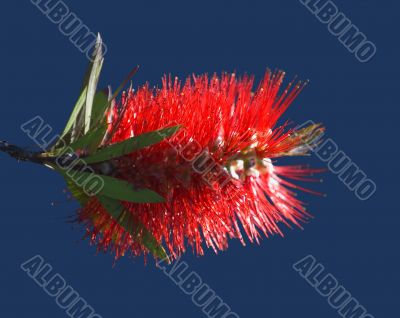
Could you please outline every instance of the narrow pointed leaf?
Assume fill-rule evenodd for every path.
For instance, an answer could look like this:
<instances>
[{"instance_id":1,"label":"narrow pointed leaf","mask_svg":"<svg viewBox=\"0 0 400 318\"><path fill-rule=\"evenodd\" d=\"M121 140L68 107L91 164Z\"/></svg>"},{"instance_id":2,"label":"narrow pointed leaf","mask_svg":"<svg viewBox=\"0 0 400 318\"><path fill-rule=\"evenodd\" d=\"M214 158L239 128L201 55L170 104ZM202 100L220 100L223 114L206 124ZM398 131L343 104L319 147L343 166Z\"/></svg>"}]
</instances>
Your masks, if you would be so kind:
<instances>
[{"instance_id":1,"label":"narrow pointed leaf","mask_svg":"<svg viewBox=\"0 0 400 318\"><path fill-rule=\"evenodd\" d=\"M112 94L111 100L115 99L122 90L124 87L135 74L138 70L139 68L138 64L136 67L134 67L125 79L116 90L113 95Z\"/></svg>"},{"instance_id":2,"label":"narrow pointed leaf","mask_svg":"<svg viewBox=\"0 0 400 318\"><path fill-rule=\"evenodd\" d=\"M148 189L134 189L132 185L126 181L117 179L112 177L101 175L95 175L102 179L104 183L102 187L97 194L105 196L119 200L124 201L136 203L159 203L164 202L164 198L155 192ZM87 180L94 175L87 172L75 171L73 179L78 180Z\"/></svg>"},{"instance_id":3,"label":"narrow pointed leaf","mask_svg":"<svg viewBox=\"0 0 400 318\"><path fill-rule=\"evenodd\" d=\"M72 139L79 135L82 128L83 122L83 118L82 118L85 114L84 107L86 104L88 96L91 96L93 88L94 86L94 91L96 90L97 82L94 81L98 79L99 75L103 61L101 47L102 49L102 44L100 35L98 35L96 47L93 56L93 61L89 65L85 74L84 79L82 85L80 96L66 125L60 139L69 139L69 133L71 133L71 138Z\"/></svg>"},{"instance_id":4,"label":"narrow pointed leaf","mask_svg":"<svg viewBox=\"0 0 400 318\"><path fill-rule=\"evenodd\" d=\"M96 127L100 124L105 122L107 118L106 117L106 111L108 107L109 103L108 96L108 89L106 90L101 90L97 92L95 96L93 101L93 105L91 117L90 129L92 129Z\"/></svg>"},{"instance_id":5,"label":"narrow pointed leaf","mask_svg":"<svg viewBox=\"0 0 400 318\"><path fill-rule=\"evenodd\" d=\"M98 195L97 198L113 219L131 235L133 239L143 245L156 257L163 259L167 259L168 257L162 245L158 243L154 237L139 220L126 211L123 206L119 201L102 195ZM82 206L86 205L90 198L66 173L65 171L58 169L58 170L65 178L68 188L71 193Z\"/></svg>"},{"instance_id":6,"label":"narrow pointed leaf","mask_svg":"<svg viewBox=\"0 0 400 318\"><path fill-rule=\"evenodd\" d=\"M90 131L85 135L81 137L70 145L69 145L74 151L79 150L85 150L90 154L96 151L97 148L103 139L107 129L107 126L108 125L104 124L96 128L91 131Z\"/></svg>"},{"instance_id":7,"label":"narrow pointed leaf","mask_svg":"<svg viewBox=\"0 0 400 318\"><path fill-rule=\"evenodd\" d=\"M82 188L77 185L72 179L72 178L67 175L66 170L61 169L56 167L52 167L54 168L63 176L66 182L67 186L68 189L73 197L83 206L88 202L90 198L82 189Z\"/></svg>"},{"instance_id":8,"label":"narrow pointed leaf","mask_svg":"<svg viewBox=\"0 0 400 318\"><path fill-rule=\"evenodd\" d=\"M105 161L125 155L131 153L136 150L141 149L160 142L166 138L171 136L177 132L180 128L180 126L175 126L166 128L159 130L142 134L138 136L130 138L124 141L110 145L105 148L99 150L89 157L85 158L85 163L94 163L98 162Z\"/></svg>"},{"instance_id":9,"label":"narrow pointed leaf","mask_svg":"<svg viewBox=\"0 0 400 318\"><path fill-rule=\"evenodd\" d=\"M103 90L97 92L94 98L92 112L90 128L90 131L70 145L74 150L81 149L86 149L90 155L91 154L96 151L99 146L103 140L106 134L107 128L107 120L106 111L109 103L108 98L108 92Z\"/></svg>"},{"instance_id":10,"label":"narrow pointed leaf","mask_svg":"<svg viewBox=\"0 0 400 318\"><path fill-rule=\"evenodd\" d=\"M140 66L136 66L128 75L127 77L114 93L114 94L110 94L109 99L109 107L112 107L113 103L115 103L115 99L120 92L123 88L138 70ZM105 138L104 142L108 142L112 137L119 127L120 122L123 117L124 113L125 112L127 108L123 106L123 107L120 114L119 113L119 117L113 127L112 131L108 133L108 134ZM132 87L132 83L131 81L131 87L129 88L131 91ZM111 89L110 88L110 93L111 93Z\"/></svg>"},{"instance_id":11,"label":"narrow pointed leaf","mask_svg":"<svg viewBox=\"0 0 400 318\"><path fill-rule=\"evenodd\" d=\"M85 125L84 129L85 135L90 129L91 119L92 113L93 103L95 96L99 79L100 74L104 60L103 56L102 47L102 38L98 35L94 52L93 57L92 67L88 82L88 85L84 116L85 116Z\"/></svg>"},{"instance_id":12,"label":"narrow pointed leaf","mask_svg":"<svg viewBox=\"0 0 400 318\"><path fill-rule=\"evenodd\" d=\"M158 258L163 259L168 257L162 245L158 243L154 237L138 219L133 217L130 213L126 211L122 204L116 200L100 195L96 197L112 217L121 226L130 234L134 240L144 245L152 254Z\"/></svg>"},{"instance_id":13,"label":"narrow pointed leaf","mask_svg":"<svg viewBox=\"0 0 400 318\"><path fill-rule=\"evenodd\" d=\"M82 91L80 96L74 108L61 136L61 138L62 138L67 135L67 134L71 129L76 121L79 114L83 107L85 103L87 92L87 87L85 87Z\"/></svg>"},{"instance_id":14,"label":"narrow pointed leaf","mask_svg":"<svg viewBox=\"0 0 400 318\"><path fill-rule=\"evenodd\" d=\"M72 179L67 176L64 176L65 181L66 179L67 186L72 196L83 206L89 201L90 197L85 194L82 189L78 187Z\"/></svg>"},{"instance_id":15,"label":"narrow pointed leaf","mask_svg":"<svg viewBox=\"0 0 400 318\"><path fill-rule=\"evenodd\" d=\"M82 83L81 90L88 86L89 80L92 73L95 59L98 52L97 49L98 45L96 44L92 54L92 58L85 72L84 77ZM97 43L99 43L99 37L102 45L102 40L100 34L98 34L96 40ZM99 48L102 49L102 46Z\"/></svg>"}]
</instances>

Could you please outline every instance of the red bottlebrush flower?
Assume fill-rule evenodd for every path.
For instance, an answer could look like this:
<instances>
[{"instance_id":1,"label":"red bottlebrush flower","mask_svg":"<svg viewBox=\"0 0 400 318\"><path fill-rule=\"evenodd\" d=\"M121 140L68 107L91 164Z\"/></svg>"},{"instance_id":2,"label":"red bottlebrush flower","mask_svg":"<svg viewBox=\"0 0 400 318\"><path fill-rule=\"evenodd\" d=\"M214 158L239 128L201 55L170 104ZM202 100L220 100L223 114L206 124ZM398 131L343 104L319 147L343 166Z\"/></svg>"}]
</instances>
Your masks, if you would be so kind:
<instances>
[{"instance_id":1,"label":"red bottlebrush flower","mask_svg":"<svg viewBox=\"0 0 400 318\"><path fill-rule=\"evenodd\" d=\"M198 254L202 255L204 246L210 247L216 252L228 248L228 239L237 238L244 244L243 231L251 242L259 242L261 235L283 234L279 224L299 226L310 217L295 194L296 189L311 192L297 185L292 181L314 181L310 176L321 170L300 166L279 166L274 163L278 157L305 155L316 144L324 129L320 125L314 124L295 130L286 123L279 125L278 121L306 83L293 81L285 89L281 88L285 73L267 71L257 89L253 92L254 78L246 76L238 80L234 74L224 74L220 77L203 75L188 78L184 84L170 77L164 77L162 87L151 89L146 85L135 91L128 89L117 102L116 97L127 81L112 95L96 89L103 61L100 36L82 88L81 95L59 140L50 148L44 147L43 152L34 153L0 141L0 149L18 159L45 165L62 173L72 194L82 206L78 213L77 221L84 224L91 240L102 251L112 250L118 258L128 252L137 255L151 253L158 258L168 257L162 245L166 246L172 258L176 258L190 246Z\"/></svg>"},{"instance_id":2,"label":"red bottlebrush flower","mask_svg":"<svg viewBox=\"0 0 400 318\"><path fill-rule=\"evenodd\" d=\"M228 238L237 238L244 242L240 227L240 223L251 242L260 240L260 231L267 236L277 233L283 235L278 223L301 225L309 216L292 190L301 188L286 179L304 180L317 170L299 166L280 167L273 164L271 158L303 154L307 151L306 138L318 135L319 126L309 127L295 134L293 130L284 130L285 125L275 128L277 121L302 89L306 83L290 83L283 93L279 93L284 76L282 71L273 73L267 71L263 80L256 91L252 93L253 77L236 78L235 74L208 77L207 75L195 76L182 84L176 78L164 77L162 88L151 90L147 84L136 91L130 90L124 93L121 101L113 108L109 130L115 130L110 143L117 143L133 137L178 123L183 126L180 131L166 141L113 160L114 172L116 177L127 181L138 188L149 188L167 198L165 203L147 204L123 202L126 211L139 220L154 236L158 242L165 242L171 255L175 257L184 252L188 244L199 254L203 254L203 243L217 252L228 248ZM129 251L136 255L147 251L144 246L135 242L100 205L97 199L93 199L80 211L79 220L88 226L93 242L97 242L101 250L113 249L118 257Z\"/></svg>"}]
</instances>

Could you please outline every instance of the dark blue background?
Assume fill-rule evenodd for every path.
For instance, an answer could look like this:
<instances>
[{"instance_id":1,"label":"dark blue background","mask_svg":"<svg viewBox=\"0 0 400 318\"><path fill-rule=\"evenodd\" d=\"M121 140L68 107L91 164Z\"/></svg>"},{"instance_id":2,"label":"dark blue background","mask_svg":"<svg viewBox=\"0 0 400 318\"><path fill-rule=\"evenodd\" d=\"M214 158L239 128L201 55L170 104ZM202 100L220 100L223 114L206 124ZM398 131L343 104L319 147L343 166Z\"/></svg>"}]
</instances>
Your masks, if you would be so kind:
<instances>
[{"instance_id":1,"label":"dark blue background","mask_svg":"<svg viewBox=\"0 0 400 318\"><path fill-rule=\"evenodd\" d=\"M242 246L236 241L231 241L229 250L217 256L210 251L198 258L188 252L183 259L242 317L338 317L337 313L292 268L292 263L311 253L376 317L395 317L398 311L399 283L399 157L398 127L399 119L399 8L395 1L334 1L339 7L377 46L377 55L368 63L359 63L299 1L66 1L70 8L95 32L100 31L109 49L101 81L102 86L111 83L115 87L134 65L140 64L141 68L135 79L136 86L147 81L158 86L164 72L183 77L193 73L231 71L254 73L259 80L267 67L285 69L290 79L295 75L312 81L284 117L300 123L308 119L324 122L328 135L377 183L377 192L370 200L362 202L334 175L328 172L319 188L328 194L327 198L302 195L316 218L301 231L285 229L286 238L265 239L261 245ZM1 208L0 317L65 317L65 313L19 267L22 262L39 253L104 317L204 317L202 313L180 289L151 263L144 267L142 259L123 258L113 269L113 256L95 254L95 248L80 240L82 229L63 222L77 207L77 203L63 203L52 207L50 202L65 199L63 192L65 185L60 175L30 164L20 164L1 154ZM87 60L29 0L2 2L0 25L1 46L0 57L1 105L0 138L22 145L33 144L19 128L23 122L39 114L51 125L61 130L76 99ZM323 163L314 157L298 159L322 167Z\"/></svg>"}]
</instances>

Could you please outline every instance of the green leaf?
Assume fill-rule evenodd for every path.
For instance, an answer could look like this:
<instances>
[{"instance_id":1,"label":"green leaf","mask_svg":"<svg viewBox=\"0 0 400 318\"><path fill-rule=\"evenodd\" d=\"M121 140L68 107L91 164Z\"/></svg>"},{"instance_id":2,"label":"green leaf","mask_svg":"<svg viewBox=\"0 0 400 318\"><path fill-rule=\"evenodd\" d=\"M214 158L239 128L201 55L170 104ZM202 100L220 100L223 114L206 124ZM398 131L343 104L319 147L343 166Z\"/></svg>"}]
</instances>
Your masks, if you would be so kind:
<instances>
[{"instance_id":1,"label":"green leaf","mask_svg":"<svg viewBox=\"0 0 400 318\"><path fill-rule=\"evenodd\" d=\"M89 65L85 75L81 90L81 94L64 129L63 133L61 135L60 139L68 139L67 137L71 132L71 142L77 136L81 133L83 122L83 117L87 112L84 108L91 110L100 72L104 61L102 53L102 41L100 35L98 35L96 45L93 56L93 61Z\"/></svg>"},{"instance_id":2,"label":"green leaf","mask_svg":"<svg viewBox=\"0 0 400 318\"><path fill-rule=\"evenodd\" d=\"M97 35L97 36L95 49L93 51L92 58L86 69L84 77L82 82L81 91L84 87L88 86L89 80L92 73L95 59L98 52L97 48L100 40L101 42L100 44L102 44L102 41L100 34ZM102 49L102 46L100 46L100 49Z\"/></svg>"},{"instance_id":3,"label":"green leaf","mask_svg":"<svg viewBox=\"0 0 400 318\"><path fill-rule=\"evenodd\" d=\"M71 148L75 150L80 149L86 149L90 155L91 154L96 151L98 147L101 143L105 137L108 125L107 124L107 119L105 115L106 110L108 105L108 96L105 91L98 91L95 96L93 102L92 114L91 119L90 130L83 136L70 145Z\"/></svg>"},{"instance_id":4,"label":"green leaf","mask_svg":"<svg viewBox=\"0 0 400 318\"><path fill-rule=\"evenodd\" d=\"M103 206L109 213L116 222L121 226L131 235L133 239L142 244L155 256L161 259L169 258L161 244L159 244L152 234L146 228L141 222L125 209L121 203L116 200L101 195L97 196L97 197L100 202Z\"/></svg>"},{"instance_id":5,"label":"green leaf","mask_svg":"<svg viewBox=\"0 0 400 318\"><path fill-rule=\"evenodd\" d=\"M65 170L54 167L57 171L61 173L65 180L67 184L67 187L71 193L72 196L83 206L89 201L90 197L86 194L84 192L71 178L67 175Z\"/></svg>"},{"instance_id":6,"label":"green leaf","mask_svg":"<svg viewBox=\"0 0 400 318\"><path fill-rule=\"evenodd\" d=\"M87 86L88 87L87 92L86 100L85 109L84 133L86 134L90 129L92 112L93 104L96 92L100 74L104 61L102 49L102 40L99 33L96 42L96 44L93 56L92 67L89 78Z\"/></svg>"},{"instance_id":7,"label":"green leaf","mask_svg":"<svg viewBox=\"0 0 400 318\"><path fill-rule=\"evenodd\" d=\"M125 86L138 70L139 68L138 64L136 67L134 67L125 79L116 90L112 96L110 100L111 101L115 99L122 90L124 86Z\"/></svg>"},{"instance_id":8,"label":"green leaf","mask_svg":"<svg viewBox=\"0 0 400 318\"><path fill-rule=\"evenodd\" d=\"M108 125L104 124L96 128L91 131L90 131L85 135L81 137L70 145L68 146L70 147L75 151L80 149L84 149L85 150L90 154L96 151L97 148L103 139L106 133L107 129L107 126Z\"/></svg>"},{"instance_id":9,"label":"green leaf","mask_svg":"<svg viewBox=\"0 0 400 318\"><path fill-rule=\"evenodd\" d=\"M54 151L60 143L61 139L72 142L76 140L82 133L87 134L90 130L93 127L103 119L99 116L104 116L106 110L117 96L129 80L137 71L139 67L137 66L131 71L127 77L115 92L109 100L104 100L105 94L98 92L96 93L97 86L104 59L102 49L102 40L100 34L98 35L92 61L89 65L85 74L81 90L81 94L65 127L60 139L52 149Z\"/></svg>"},{"instance_id":10,"label":"green leaf","mask_svg":"<svg viewBox=\"0 0 400 318\"><path fill-rule=\"evenodd\" d=\"M159 203L164 202L164 198L155 192L148 189L140 189L136 190L129 182L111 177L103 175L95 175L102 179L104 183L103 186L97 194L105 196L123 201L138 203ZM87 172L75 171L73 178L77 180L87 180L91 177L93 177L93 174Z\"/></svg>"},{"instance_id":11,"label":"green leaf","mask_svg":"<svg viewBox=\"0 0 400 318\"><path fill-rule=\"evenodd\" d=\"M99 201L112 217L115 220L131 235L133 239L145 246L155 257L162 259L169 259L162 245L158 243L154 237L139 220L126 211L121 203L114 199L99 194L97 197ZM90 198L62 169L57 169L65 178L68 188L72 194L82 206L86 205Z\"/></svg>"},{"instance_id":12,"label":"green leaf","mask_svg":"<svg viewBox=\"0 0 400 318\"><path fill-rule=\"evenodd\" d=\"M73 180L68 177L64 177L66 181L67 185L68 188L71 193L71 194L81 205L82 206L86 205L90 198L90 197L85 194L75 183Z\"/></svg>"},{"instance_id":13,"label":"green leaf","mask_svg":"<svg viewBox=\"0 0 400 318\"><path fill-rule=\"evenodd\" d=\"M87 87L84 87L78 100L65 127L60 139L61 139L66 136L69 131L70 131L77 119L77 118L85 103L87 92Z\"/></svg>"},{"instance_id":14,"label":"green leaf","mask_svg":"<svg viewBox=\"0 0 400 318\"><path fill-rule=\"evenodd\" d=\"M106 111L109 105L108 94L105 90L99 90L94 97L92 112L91 117L90 129L92 129L96 127L100 124L105 122L107 118L106 117Z\"/></svg>"},{"instance_id":15,"label":"green leaf","mask_svg":"<svg viewBox=\"0 0 400 318\"><path fill-rule=\"evenodd\" d=\"M130 138L124 141L117 143L111 145L105 148L99 150L92 155L84 159L86 163L93 163L105 161L125 155L129 154L136 150L141 149L160 142L166 138L171 136L177 132L180 128L179 124L178 126L175 126L163 129L142 134L138 136Z\"/></svg>"},{"instance_id":16,"label":"green leaf","mask_svg":"<svg viewBox=\"0 0 400 318\"><path fill-rule=\"evenodd\" d=\"M120 92L127 83L133 76L137 71L139 68L139 66L136 66L128 75L121 85L120 85L114 93L115 94L111 94L111 88L109 88L109 102L108 106L111 107L114 102L115 104L115 99ZM119 117L114 125L112 130L105 138L105 142L108 142L109 140L114 134L117 130L119 126L124 113L126 109L125 105L122 105L122 108L120 114L119 112ZM131 91L132 89L132 82L129 90Z\"/></svg>"}]
</instances>

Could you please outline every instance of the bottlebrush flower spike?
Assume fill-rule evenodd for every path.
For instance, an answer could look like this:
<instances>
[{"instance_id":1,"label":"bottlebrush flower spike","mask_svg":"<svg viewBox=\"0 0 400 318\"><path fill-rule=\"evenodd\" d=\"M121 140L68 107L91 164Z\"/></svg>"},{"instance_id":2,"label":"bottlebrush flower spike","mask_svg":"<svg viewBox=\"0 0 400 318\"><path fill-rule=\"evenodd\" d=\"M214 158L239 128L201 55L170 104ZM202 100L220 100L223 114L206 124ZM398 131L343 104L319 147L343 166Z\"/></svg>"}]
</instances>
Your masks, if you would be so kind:
<instances>
[{"instance_id":1,"label":"bottlebrush flower spike","mask_svg":"<svg viewBox=\"0 0 400 318\"><path fill-rule=\"evenodd\" d=\"M45 164L59 171L66 178L69 189L82 205L78 212L77 221L83 224L92 243L96 243L101 251L113 251L117 259L128 252L134 255L152 253L158 258L164 258L167 254L162 245L166 247L172 259L180 255L189 245L198 254L203 254L204 244L216 252L227 249L229 238L237 238L244 244L243 230L251 242L259 242L262 233L266 236L282 233L280 223L299 226L310 217L294 190L308 191L291 181L312 181L311 175L321 170L301 166L276 166L275 161L278 157L306 155L321 136L323 129L320 125L312 125L296 130L288 128L289 124L278 125L278 120L307 83L294 81L282 90L284 73L267 71L257 89L253 92L254 78L247 76L238 79L234 74L192 76L184 82L164 76L161 88L149 88L148 84L135 91L130 88L117 99L117 95L126 82L112 95L103 91L95 92L103 60L99 36L97 49L85 80L81 95L59 142L47 152L29 156L1 145L2 149L16 157ZM76 181L90 179L90 171L102 179L102 188L95 194L94 187ZM70 168L71 160L76 163Z\"/></svg>"}]
</instances>

